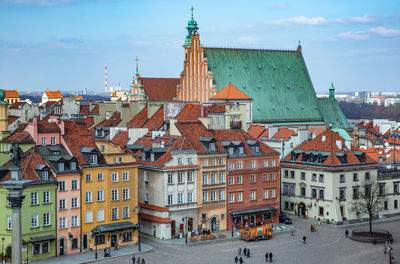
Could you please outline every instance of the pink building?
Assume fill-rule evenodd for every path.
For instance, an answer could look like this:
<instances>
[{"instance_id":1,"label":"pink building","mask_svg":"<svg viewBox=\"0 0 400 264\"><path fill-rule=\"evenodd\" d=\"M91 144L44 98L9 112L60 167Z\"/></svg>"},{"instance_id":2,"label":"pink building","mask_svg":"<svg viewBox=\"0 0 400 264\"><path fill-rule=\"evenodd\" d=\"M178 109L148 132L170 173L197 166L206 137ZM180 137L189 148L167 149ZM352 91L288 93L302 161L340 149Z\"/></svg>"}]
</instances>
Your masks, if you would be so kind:
<instances>
[{"instance_id":1,"label":"pink building","mask_svg":"<svg viewBox=\"0 0 400 264\"><path fill-rule=\"evenodd\" d=\"M29 133L35 142L35 145L38 146L56 145L60 144L61 134L61 130L54 119L45 119L38 121L36 117L33 121L28 123L25 129L25 131Z\"/></svg>"}]
</instances>

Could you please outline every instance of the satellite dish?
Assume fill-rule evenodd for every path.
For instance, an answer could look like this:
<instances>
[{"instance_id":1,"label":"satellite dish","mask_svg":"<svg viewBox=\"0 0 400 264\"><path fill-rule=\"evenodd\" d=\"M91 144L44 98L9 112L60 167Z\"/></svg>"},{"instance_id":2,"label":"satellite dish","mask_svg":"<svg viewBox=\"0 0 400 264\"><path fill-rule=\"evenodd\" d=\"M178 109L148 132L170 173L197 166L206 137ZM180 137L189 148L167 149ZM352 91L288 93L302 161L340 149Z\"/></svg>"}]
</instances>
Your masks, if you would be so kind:
<instances>
[{"instance_id":1,"label":"satellite dish","mask_svg":"<svg viewBox=\"0 0 400 264\"><path fill-rule=\"evenodd\" d=\"M388 141L387 143L386 141L384 144L385 147L388 147L389 145Z\"/></svg>"}]
</instances>

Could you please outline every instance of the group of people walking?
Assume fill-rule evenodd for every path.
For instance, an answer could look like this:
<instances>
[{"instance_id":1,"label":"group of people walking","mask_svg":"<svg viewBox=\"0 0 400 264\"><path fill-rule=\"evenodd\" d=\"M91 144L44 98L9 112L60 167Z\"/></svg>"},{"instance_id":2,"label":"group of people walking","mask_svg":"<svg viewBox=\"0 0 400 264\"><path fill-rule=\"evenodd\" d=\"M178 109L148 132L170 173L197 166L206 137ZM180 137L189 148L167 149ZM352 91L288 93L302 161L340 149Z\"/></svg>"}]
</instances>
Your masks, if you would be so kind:
<instances>
[{"instance_id":1,"label":"group of people walking","mask_svg":"<svg viewBox=\"0 0 400 264\"><path fill-rule=\"evenodd\" d=\"M239 247L237 250L237 254L234 259L234 263L236 264L240 264L244 263L242 256L242 248ZM272 252L266 252L265 255L266 262L272 262L272 258L273 256ZM244 249L243 247L243 257L250 258L250 249L245 247Z\"/></svg>"},{"instance_id":2,"label":"group of people walking","mask_svg":"<svg viewBox=\"0 0 400 264\"><path fill-rule=\"evenodd\" d=\"M145 264L145 259L143 258L137 257L137 260L134 254L132 257L132 264Z\"/></svg>"}]
</instances>

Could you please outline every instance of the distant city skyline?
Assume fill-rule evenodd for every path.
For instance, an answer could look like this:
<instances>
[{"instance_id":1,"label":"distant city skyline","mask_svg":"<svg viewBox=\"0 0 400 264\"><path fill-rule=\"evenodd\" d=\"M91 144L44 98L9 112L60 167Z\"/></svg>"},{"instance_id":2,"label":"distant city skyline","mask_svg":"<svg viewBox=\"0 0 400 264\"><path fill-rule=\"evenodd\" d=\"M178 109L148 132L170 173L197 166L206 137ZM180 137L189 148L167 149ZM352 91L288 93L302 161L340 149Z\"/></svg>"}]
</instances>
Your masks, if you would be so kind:
<instances>
[{"instance_id":1,"label":"distant city skyline","mask_svg":"<svg viewBox=\"0 0 400 264\"><path fill-rule=\"evenodd\" d=\"M275 49L296 49L299 39L303 48L303 54L316 92L326 92L333 81L337 92L374 91L399 91L400 47L400 4L396 1L321 1L209 1L165 1L83 0L1 0L0 5L0 67L1 89L18 89L22 91L43 90L81 91L85 89L89 92L104 91L104 66L108 67L108 86L116 86L120 83L122 89L127 89L136 71L135 58L139 56L139 73L144 77L169 77L178 78L183 68L183 44L187 33L185 28L190 17L190 7L194 6L194 18L198 23L201 43L205 46Z\"/></svg>"}]
</instances>

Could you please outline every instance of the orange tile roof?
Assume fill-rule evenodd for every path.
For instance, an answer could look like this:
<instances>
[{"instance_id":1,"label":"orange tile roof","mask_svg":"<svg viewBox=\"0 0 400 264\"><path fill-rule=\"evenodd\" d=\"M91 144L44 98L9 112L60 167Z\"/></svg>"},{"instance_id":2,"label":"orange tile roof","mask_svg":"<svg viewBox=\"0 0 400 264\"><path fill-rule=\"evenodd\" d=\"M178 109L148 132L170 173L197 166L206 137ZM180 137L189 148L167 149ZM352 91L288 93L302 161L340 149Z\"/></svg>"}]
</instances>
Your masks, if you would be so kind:
<instances>
[{"instance_id":1,"label":"orange tile roof","mask_svg":"<svg viewBox=\"0 0 400 264\"><path fill-rule=\"evenodd\" d=\"M285 142L289 140L291 136L297 135L297 134L294 130L287 128L279 128L278 132L273 135L268 141L283 142Z\"/></svg>"},{"instance_id":2,"label":"orange tile roof","mask_svg":"<svg viewBox=\"0 0 400 264\"><path fill-rule=\"evenodd\" d=\"M155 222L162 223L169 223L173 221L169 218L164 218L148 214L144 213L141 212L140 214L140 218L143 219Z\"/></svg>"},{"instance_id":3,"label":"orange tile roof","mask_svg":"<svg viewBox=\"0 0 400 264\"><path fill-rule=\"evenodd\" d=\"M115 127L122 121L121 117L121 113L119 112L115 112L112 116L99 123L90 129L91 132L94 132L96 127Z\"/></svg>"},{"instance_id":4,"label":"orange tile roof","mask_svg":"<svg viewBox=\"0 0 400 264\"><path fill-rule=\"evenodd\" d=\"M153 205L146 203L139 203L139 206L146 209L162 212L168 212L169 210L169 208L165 207L161 207L159 206Z\"/></svg>"},{"instance_id":5,"label":"orange tile roof","mask_svg":"<svg viewBox=\"0 0 400 264\"><path fill-rule=\"evenodd\" d=\"M29 144L29 143L33 144L35 143L33 139L29 133L21 130L17 129L14 133L0 141L3 142L9 142L7 143L18 142L24 144Z\"/></svg>"},{"instance_id":6,"label":"orange tile roof","mask_svg":"<svg viewBox=\"0 0 400 264\"><path fill-rule=\"evenodd\" d=\"M203 107L199 104L188 103L190 104L186 104L182 110L177 114L175 118L178 120L182 121L183 120L197 120L200 116L201 118L201 107Z\"/></svg>"},{"instance_id":7,"label":"orange tile roof","mask_svg":"<svg viewBox=\"0 0 400 264\"><path fill-rule=\"evenodd\" d=\"M269 128L267 129L266 130L265 125L261 125L251 124L247 132L254 137L260 140L264 137L267 137L263 140L265 141L268 140L269 133L268 135Z\"/></svg>"},{"instance_id":8,"label":"orange tile roof","mask_svg":"<svg viewBox=\"0 0 400 264\"><path fill-rule=\"evenodd\" d=\"M143 85L144 90L148 100L155 101L161 100L172 101L175 97L176 99L176 90L177 86L180 82L180 78L141 78L141 81Z\"/></svg>"},{"instance_id":9,"label":"orange tile roof","mask_svg":"<svg viewBox=\"0 0 400 264\"><path fill-rule=\"evenodd\" d=\"M213 104L207 111L207 113L225 113L226 111L225 104Z\"/></svg>"},{"instance_id":10,"label":"orange tile roof","mask_svg":"<svg viewBox=\"0 0 400 264\"><path fill-rule=\"evenodd\" d=\"M251 98L246 95L233 85L230 83L226 86L213 97L210 99L219 100L251 100Z\"/></svg>"},{"instance_id":11,"label":"orange tile roof","mask_svg":"<svg viewBox=\"0 0 400 264\"><path fill-rule=\"evenodd\" d=\"M5 94L5 98L17 98L19 97L19 93L18 90L3 90Z\"/></svg>"},{"instance_id":12,"label":"orange tile roof","mask_svg":"<svg viewBox=\"0 0 400 264\"><path fill-rule=\"evenodd\" d=\"M94 108L89 112L92 114L98 114L99 112L99 105L95 105Z\"/></svg>"},{"instance_id":13,"label":"orange tile roof","mask_svg":"<svg viewBox=\"0 0 400 264\"><path fill-rule=\"evenodd\" d=\"M120 146L123 150L125 147L125 146L129 140L129 136L128 131L119 131L114 137L111 141L114 144Z\"/></svg>"},{"instance_id":14,"label":"orange tile roof","mask_svg":"<svg viewBox=\"0 0 400 264\"><path fill-rule=\"evenodd\" d=\"M50 98L61 98L63 97L60 91L45 91L45 94Z\"/></svg>"},{"instance_id":15,"label":"orange tile roof","mask_svg":"<svg viewBox=\"0 0 400 264\"><path fill-rule=\"evenodd\" d=\"M164 108L162 107L155 112L151 118L147 118L148 114L148 109L146 106L142 111L137 114L127 125L128 128L148 128L149 131L154 131L158 130L162 127L164 120Z\"/></svg>"},{"instance_id":16,"label":"orange tile roof","mask_svg":"<svg viewBox=\"0 0 400 264\"><path fill-rule=\"evenodd\" d=\"M37 123L38 132L41 133L52 133L56 132L56 133L61 131L60 129L55 122L49 122L46 120L42 120Z\"/></svg>"},{"instance_id":17,"label":"orange tile roof","mask_svg":"<svg viewBox=\"0 0 400 264\"><path fill-rule=\"evenodd\" d=\"M8 120L6 121L8 121L8 125L10 125L19 119L19 117L15 116L8 116Z\"/></svg>"}]
</instances>

